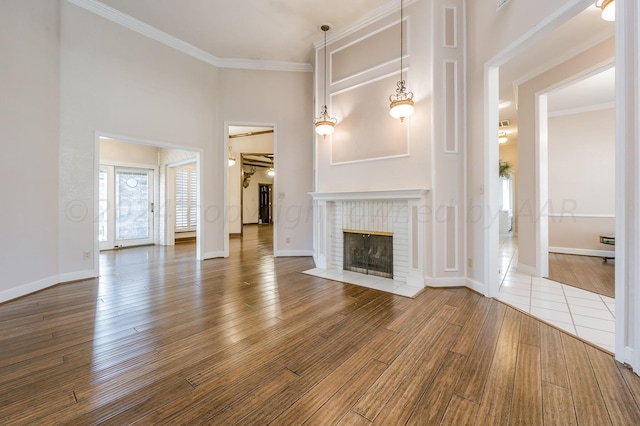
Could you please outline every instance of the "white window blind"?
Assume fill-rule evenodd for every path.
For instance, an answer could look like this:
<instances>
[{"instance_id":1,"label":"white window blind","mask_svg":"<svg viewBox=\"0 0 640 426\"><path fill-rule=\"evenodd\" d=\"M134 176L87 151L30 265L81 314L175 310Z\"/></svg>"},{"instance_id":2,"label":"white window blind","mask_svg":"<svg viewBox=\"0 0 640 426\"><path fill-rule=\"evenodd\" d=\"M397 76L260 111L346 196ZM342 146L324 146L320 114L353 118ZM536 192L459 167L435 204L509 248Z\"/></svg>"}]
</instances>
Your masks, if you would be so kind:
<instances>
[{"instance_id":1,"label":"white window blind","mask_svg":"<svg viewBox=\"0 0 640 426\"><path fill-rule=\"evenodd\" d=\"M175 179L176 218L175 227L177 232L195 231L197 226L197 175L195 166L183 166L176 168Z\"/></svg>"}]
</instances>

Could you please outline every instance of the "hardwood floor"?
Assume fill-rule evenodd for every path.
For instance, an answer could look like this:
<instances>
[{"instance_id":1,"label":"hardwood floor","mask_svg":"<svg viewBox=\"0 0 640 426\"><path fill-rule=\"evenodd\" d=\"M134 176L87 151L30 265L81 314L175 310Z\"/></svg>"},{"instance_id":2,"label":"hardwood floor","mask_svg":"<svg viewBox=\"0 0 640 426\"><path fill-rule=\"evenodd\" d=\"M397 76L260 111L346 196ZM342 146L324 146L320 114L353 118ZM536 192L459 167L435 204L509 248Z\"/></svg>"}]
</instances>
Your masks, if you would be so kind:
<instances>
[{"instance_id":1,"label":"hardwood floor","mask_svg":"<svg viewBox=\"0 0 640 426\"><path fill-rule=\"evenodd\" d=\"M427 289L414 300L299 273L314 266L310 258L272 258L270 227L246 227L244 237L231 239L231 258L195 262L193 245L125 249L101 254L101 278L64 284L0 305L0 424L171 424L283 424L397 425L594 424L640 424L640 378L617 362L611 356L495 300L488 299L466 289Z\"/></svg>"},{"instance_id":2,"label":"hardwood floor","mask_svg":"<svg viewBox=\"0 0 640 426\"><path fill-rule=\"evenodd\" d=\"M549 253L549 279L613 298L615 297L615 265L613 261L603 262L603 258L597 257L570 255L554 253Z\"/></svg>"}]
</instances>

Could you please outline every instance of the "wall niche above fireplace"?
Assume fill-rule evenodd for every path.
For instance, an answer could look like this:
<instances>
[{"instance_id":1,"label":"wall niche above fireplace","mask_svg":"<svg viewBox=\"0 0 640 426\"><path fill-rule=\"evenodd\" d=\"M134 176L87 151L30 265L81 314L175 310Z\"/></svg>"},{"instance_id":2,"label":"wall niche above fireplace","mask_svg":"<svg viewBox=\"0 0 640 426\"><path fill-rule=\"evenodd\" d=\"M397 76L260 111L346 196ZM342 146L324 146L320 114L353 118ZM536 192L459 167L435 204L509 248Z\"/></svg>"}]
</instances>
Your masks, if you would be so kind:
<instances>
[{"instance_id":1,"label":"wall niche above fireplace","mask_svg":"<svg viewBox=\"0 0 640 426\"><path fill-rule=\"evenodd\" d=\"M343 230L343 269L364 274L373 275L393 279L393 237L392 233L363 231Z\"/></svg>"}]
</instances>

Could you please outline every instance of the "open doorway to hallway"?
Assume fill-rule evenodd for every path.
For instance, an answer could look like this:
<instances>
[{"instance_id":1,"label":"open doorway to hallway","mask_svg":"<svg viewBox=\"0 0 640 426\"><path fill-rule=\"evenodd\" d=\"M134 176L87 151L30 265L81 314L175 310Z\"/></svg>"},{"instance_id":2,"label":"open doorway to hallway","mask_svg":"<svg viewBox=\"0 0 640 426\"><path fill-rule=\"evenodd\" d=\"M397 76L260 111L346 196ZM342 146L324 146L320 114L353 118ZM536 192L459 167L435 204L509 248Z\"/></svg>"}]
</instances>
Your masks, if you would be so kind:
<instances>
[{"instance_id":1,"label":"open doorway to hallway","mask_svg":"<svg viewBox=\"0 0 640 426\"><path fill-rule=\"evenodd\" d=\"M593 90L579 89L562 93L558 90L586 77L603 64L604 58L612 62L614 53L613 24L601 20L599 12L593 7L589 7L526 49L521 49L506 62L500 64L498 136L502 138L496 166L501 172L506 162L514 185L513 198L515 207L511 213L503 202L504 178L494 180L498 203L494 207L500 222L494 229L500 233L498 254L499 282L499 299L554 325L612 352L615 345L615 304L612 298L549 279L549 252L572 248L573 243L564 244L569 232L575 240L590 238L592 245L578 254L599 254L607 248L600 246L599 235L609 233L604 230L594 233L593 226L582 227L577 223L595 220L598 212L590 208L603 199L592 194L595 187L610 185L604 197L612 199L610 213L614 212L615 185L613 181L614 139L614 125L597 143L607 138L611 149L603 156L591 157L592 164L584 170L589 179L580 179L581 173L575 170L580 158L589 153L590 135L580 135L586 124L599 125L597 118L582 119L582 128L566 132L563 116L597 114L603 102L593 99ZM611 173L594 185L590 179L599 174L597 161L602 161L604 170L610 169ZM573 225L573 230L562 229L562 225ZM581 195L588 191L591 201ZM613 98L609 104L611 108L615 102Z\"/></svg>"},{"instance_id":2,"label":"open doorway to hallway","mask_svg":"<svg viewBox=\"0 0 640 426\"><path fill-rule=\"evenodd\" d=\"M276 171L274 151L275 139L274 127L266 125L228 125L228 211L229 233L231 238L244 238L247 231L251 233L250 240L262 240L269 244L273 244L275 200L273 188L276 177Z\"/></svg>"}]
</instances>

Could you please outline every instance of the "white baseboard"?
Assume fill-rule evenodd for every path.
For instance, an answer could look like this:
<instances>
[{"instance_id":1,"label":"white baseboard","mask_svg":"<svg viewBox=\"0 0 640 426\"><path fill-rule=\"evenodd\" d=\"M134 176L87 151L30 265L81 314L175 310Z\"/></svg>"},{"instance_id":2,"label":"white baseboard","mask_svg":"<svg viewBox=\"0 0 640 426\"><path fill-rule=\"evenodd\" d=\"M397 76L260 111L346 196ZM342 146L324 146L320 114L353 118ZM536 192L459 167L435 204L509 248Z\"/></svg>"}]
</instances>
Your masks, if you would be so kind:
<instances>
[{"instance_id":1,"label":"white baseboard","mask_svg":"<svg viewBox=\"0 0 640 426\"><path fill-rule=\"evenodd\" d=\"M228 254L226 254L226 256L224 251L217 251L215 252L210 252L204 253L203 252L201 261L202 260L217 258L228 257Z\"/></svg>"},{"instance_id":2,"label":"white baseboard","mask_svg":"<svg viewBox=\"0 0 640 426\"><path fill-rule=\"evenodd\" d=\"M314 255L313 250L281 250L274 252L274 257L310 257Z\"/></svg>"},{"instance_id":3,"label":"white baseboard","mask_svg":"<svg viewBox=\"0 0 640 426\"><path fill-rule=\"evenodd\" d=\"M549 247L549 252L554 253L574 255L590 256L597 257L615 257L615 250L603 250L581 249L577 248L557 247Z\"/></svg>"},{"instance_id":4,"label":"white baseboard","mask_svg":"<svg viewBox=\"0 0 640 426\"><path fill-rule=\"evenodd\" d=\"M519 263L517 266L516 270L525 274L527 274L533 276L538 276L538 272L536 268L529 265L527 265Z\"/></svg>"},{"instance_id":5,"label":"white baseboard","mask_svg":"<svg viewBox=\"0 0 640 426\"><path fill-rule=\"evenodd\" d=\"M97 277L98 275L97 271L91 270L83 270L85 271L80 271L69 273L60 274L58 278L59 283L89 279Z\"/></svg>"},{"instance_id":6,"label":"white baseboard","mask_svg":"<svg viewBox=\"0 0 640 426\"><path fill-rule=\"evenodd\" d=\"M466 286L471 289L481 294L486 296L487 292L487 289L485 284L476 281L469 278L467 278L466 281L467 282Z\"/></svg>"},{"instance_id":7,"label":"white baseboard","mask_svg":"<svg viewBox=\"0 0 640 426\"><path fill-rule=\"evenodd\" d=\"M441 278L435 277L426 277L425 280L426 285L432 287L446 288L447 287L454 287L467 286L467 279L464 277L439 277Z\"/></svg>"},{"instance_id":8,"label":"white baseboard","mask_svg":"<svg viewBox=\"0 0 640 426\"><path fill-rule=\"evenodd\" d=\"M24 296L28 294L36 292L44 289L59 283L58 275L53 276L45 278L34 282L28 283L15 287L0 292L0 303L4 302Z\"/></svg>"},{"instance_id":9,"label":"white baseboard","mask_svg":"<svg viewBox=\"0 0 640 426\"><path fill-rule=\"evenodd\" d=\"M84 270L86 271L81 271L56 275L8 289L0 292L0 303L15 299L47 288L64 282L95 278L98 274L93 270Z\"/></svg>"}]
</instances>

